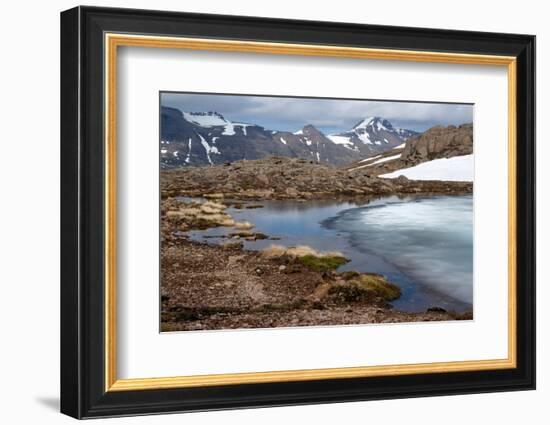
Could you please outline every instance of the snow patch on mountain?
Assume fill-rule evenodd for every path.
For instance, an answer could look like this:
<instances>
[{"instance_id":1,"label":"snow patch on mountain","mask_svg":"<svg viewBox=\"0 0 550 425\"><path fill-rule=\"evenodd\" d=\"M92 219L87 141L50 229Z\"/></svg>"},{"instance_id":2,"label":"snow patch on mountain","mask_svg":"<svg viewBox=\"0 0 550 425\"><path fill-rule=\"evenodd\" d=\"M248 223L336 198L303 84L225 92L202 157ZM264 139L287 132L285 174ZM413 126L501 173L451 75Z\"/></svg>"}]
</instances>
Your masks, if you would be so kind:
<instances>
[{"instance_id":1,"label":"snow patch on mountain","mask_svg":"<svg viewBox=\"0 0 550 425\"><path fill-rule=\"evenodd\" d=\"M474 157L471 153L470 155L457 156L449 158L443 158L425 162L409 168L402 169L386 174L379 176L386 178L395 178L403 175L412 180L431 180L454 181L474 181Z\"/></svg>"},{"instance_id":2,"label":"snow patch on mountain","mask_svg":"<svg viewBox=\"0 0 550 425\"><path fill-rule=\"evenodd\" d=\"M376 156L360 160L359 162L361 163L374 160L381 157L381 155L376 155Z\"/></svg>"},{"instance_id":3,"label":"snow patch on mountain","mask_svg":"<svg viewBox=\"0 0 550 425\"><path fill-rule=\"evenodd\" d=\"M327 138L333 142L333 143L343 145L347 148L353 150L357 150L354 145L352 141L351 143L350 137L337 135L328 135Z\"/></svg>"},{"instance_id":4,"label":"snow patch on mountain","mask_svg":"<svg viewBox=\"0 0 550 425\"><path fill-rule=\"evenodd\" d=\"M358 138L365 144L369 144L372 145L373 143L370 138L368 133L364 132L365 133L358 134Z\"/></svg>"},{"instance_id":5,"label":"snow patch on mountain","mask_svg":"<svg viewBox=\"0 0 550 425\"><path fill-rule=\"evenodd\" d=\"M208 127L223 126L227 124L228 122L222 115L216 112L183 112L183 115L186 120L202 127Z\"/></svg>"},{"instance_id":6,"label":"snow patch on mountain","mask_svg":"<svg viewBox=\"0 0 550 425\"><path fill-rule=\"evenodd\" d=\"M371 162L367 164L352 168L348 171L351 171L368 167L393 160L401 158L401 154L397 154L399 155L394 155L378 159L375 161ZM377 158L381 156L379 155L377 156L372 158L368 158L369 161L375 158ZM360 162L364 162L366 160L364 160Z\"/></svg>"},{"instance_id":7,"label":"snow patch on mountain","mask_svg":"<svg viewBox=\"0 0 550 425\"><path fill-rule=\"evenodd\" d=\"M211 153L216 154L220 154L216 146L210 146L203 136L197 133L197 134L201 141L201 143L204 148L205 149L208 162L212 165L213 163L210 156Z\"/></svg>"},{"instance_id":8,"label":"snow patch on mountain","mask_svg":"<svg viewBox=\"0 0 550 425\"><path fill-rule=\"evenodd\" d=\"M192 143L192 138L189 138L188 141L188 150L187 155L185 161L185 163L189 164L190 163L190 159Z\"/></svg>"}]
</instances>

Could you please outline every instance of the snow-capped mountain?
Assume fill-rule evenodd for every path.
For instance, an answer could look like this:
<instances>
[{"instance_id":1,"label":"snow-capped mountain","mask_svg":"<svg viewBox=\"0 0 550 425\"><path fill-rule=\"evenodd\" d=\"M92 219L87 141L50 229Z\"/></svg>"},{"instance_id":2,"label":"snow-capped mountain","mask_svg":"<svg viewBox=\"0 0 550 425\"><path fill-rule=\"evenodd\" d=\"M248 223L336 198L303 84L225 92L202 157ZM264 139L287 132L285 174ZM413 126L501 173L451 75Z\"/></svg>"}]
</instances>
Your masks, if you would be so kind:
<instances>
[{"instance_id":1,"label":"snow-capped mountain","mask_svg":"<svg viewBox=\"0 0 550 425\"><path fill-rule=\"evenodd\" d=\"M303 158L313 161L341 165L376 154L402 143L411 132L407 130L401 130L402 135L386 120L379 119L381 124L379 129L377 122L362 124L371 119L364 120L349 132L327 137L312 125L307 125L295 133L283 131L271 131L257 125L238 122L233 122L217 112L182 112L175 108L161 107L161 144L160 148L161 166L165 168L189 165L208 165L225 163L245 159L258 159L271 155Z\"/></svg>"},{"instance_id":2,"label":"snow-capped mountain","mask_svg":"<svg viewBox=\"0 0 550 425\"><path fill-rule=\"evenodd\" d=\"M419 133L411 130L396 128L386 119L379 117L367 117L354 126L351 130L341 133L327 136L335 143L343 146L350 150L360 153L363 158L367 158L378 154L401 144L411 137Z\"/></svg>"}]
</instances>

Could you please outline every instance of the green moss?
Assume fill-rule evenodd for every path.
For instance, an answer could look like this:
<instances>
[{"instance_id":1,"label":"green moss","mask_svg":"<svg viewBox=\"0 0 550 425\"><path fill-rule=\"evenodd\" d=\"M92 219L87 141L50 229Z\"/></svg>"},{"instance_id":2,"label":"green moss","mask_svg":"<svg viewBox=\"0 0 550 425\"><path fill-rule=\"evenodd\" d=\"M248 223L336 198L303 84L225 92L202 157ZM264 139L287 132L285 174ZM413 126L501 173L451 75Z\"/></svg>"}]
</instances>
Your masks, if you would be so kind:
<instances>
[{"instance_id":1,"label":"green moss","mask_svg":"<svg viewBox=\"0 0 550 425\"><path fill-rule=\"evenodd\" d=\"M305 266L312 270L321 272L324 271L335 270L340 266L348 262L346 258L338 256L323 256L319 257L312 255L304 255L306 256L297 257L296 260Z\"/></svg>"},{"instance_id":2,"label":"green moss","mask_svg":"<svg viewBox=\"0 0 550 425\"><path fill-rule=\"evenodd\" d=\"M345 283L332 286L329 291L330 295L341 302L348 303L362 301L374 301L377 299L381 299L385 301L391 301L400 297L401 292L399 287L387 281L383 276L375 274L361 274L351 280L347 280Z\"/></svg>"},{"instance_id":3,"label":"green moss","mask_svg":"<svg viewBox=\"0 0 550 425\"><path fill-rule=\"evenodd\" d=\"M398 286L387 281L383 276L375 274L362 274L359 279L353 281L353 283L362 289L374 292L378 296L382 298L387 301L391 301L396 299L401 296L401 291Z\"/></svg>"}]
</instances>

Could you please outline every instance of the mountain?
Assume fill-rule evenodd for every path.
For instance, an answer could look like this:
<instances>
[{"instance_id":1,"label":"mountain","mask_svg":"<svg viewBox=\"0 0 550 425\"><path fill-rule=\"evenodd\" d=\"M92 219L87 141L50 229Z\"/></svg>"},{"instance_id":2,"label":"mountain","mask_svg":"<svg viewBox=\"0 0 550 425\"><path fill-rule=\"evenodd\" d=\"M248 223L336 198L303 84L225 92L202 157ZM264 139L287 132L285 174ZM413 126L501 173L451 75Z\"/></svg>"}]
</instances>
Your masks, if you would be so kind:
<instances>
[{"instance_id":1,"label":"mountain","mask_svg":"<svg viewBox=\"0 0 550 425\"><path fill-rule=\"evenodd\" d=\"M369 175L385 175L391 172L391 177L397 176L400 170L407 169L430 161L470 155L473 153L473 123L468 123L458 126L436 126L429 129L425 132L408 139L405 143L373 157L366 158L351 164L346 167L349 171L358 170L368 171ZM447 162L443 161L441 166L451 166L458 161Z\"/></svg>"},{"instance_id":2,"label":"mountain","mask_svg":"<svg viewBox=\"0 0 550 425\"><path fill-rule=\"evenodd\" d=\"M259 159L269 156L277 156L306 159L315 162L341 165L355 161L366 156L371 152L381 152L404 141L411 130L394 129L389 121L380 119L384 124L383 128L377 130L377 134L386 138L387 142L374 143L372 148L361 142L365 147L355 149L346 144L334 140L334 136L327 136L312 125L307 125L295 133L284 131L270 131L258 125L230 121L217 112L182 112L176 108L161 107L161 167L168 168L190 165L195 166L223 164L245 159L250 160ZM378 141L372 132L374 142ZM369 134L370 128L364 134ZM356 126L354 130L361 130Z\"/></svg>"},{"instance_id":3,"label":"mountain","mask_svg":"<svg viewBox=\"0 0 550 425\"><path fill-rule=\"evenodd\" d=\"M312 125L308 124L296 133L284 132L277 132L273 133L273 139L285 144L288 149L289 154L283 156L309 159L315 162L323 162L335 165L341 165L356 160L357 156L356 153L334 143L320 131Z\"/></svg>"},{"instance_id":4,"label":"mountain","mask_svg":"<svg viewBox=\"0 0 550 425\"><path fill-rule=\"evenodd\" d=\"M362 120L350 130L345 132L328 136L334 143L342 145L348 149L360 153L362 158L367 158L396 147L417 134L415 131L398 128L394 128L392 124L386 119L379 117L369 117Z\"/></svg>"}]
</instances>

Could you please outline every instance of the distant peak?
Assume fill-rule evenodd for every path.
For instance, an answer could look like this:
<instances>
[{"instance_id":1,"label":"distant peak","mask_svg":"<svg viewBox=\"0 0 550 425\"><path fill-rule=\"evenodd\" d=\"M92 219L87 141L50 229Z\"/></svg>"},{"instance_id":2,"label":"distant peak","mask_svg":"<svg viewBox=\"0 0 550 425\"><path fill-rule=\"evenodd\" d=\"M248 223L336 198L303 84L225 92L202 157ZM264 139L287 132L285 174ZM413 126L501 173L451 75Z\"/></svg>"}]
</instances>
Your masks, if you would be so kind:
<instances>
[{"instance_id":1,"label":"distant peak","mask_svg":"<svg viewBox=\"0 0 550 425\"><path fill-rule=\"evenodd\" d=\"M354 129L359 128L364 128L366 127L377 119L377 117L366 117L360 121L353 127Z\"/></svg>"},{"instance_id":2,"label":"distant peak","mask_svg":"<svg viewBox=\"0 0 550 425\"><path fill-rule=\"evenodd\" d=\"M381 117L376 116L372 116L366 118L362 120L357 124L353 128L353 130L364 129L369 128L369 127L376 131L385 130L389 130L389 131L393 130L393 126L388 120Z\"/></svg>"},{"instance_id":3,"label":"distant peak","mask_svg":"<svg viewBox=\"0 0 550 425\"><path fill-rule=\"evenodd\" d=\"M314 126L310 124L306 124L301 131L306 134L309 133L320 133L320 131Z\"/></svg>"}]
</instances>

